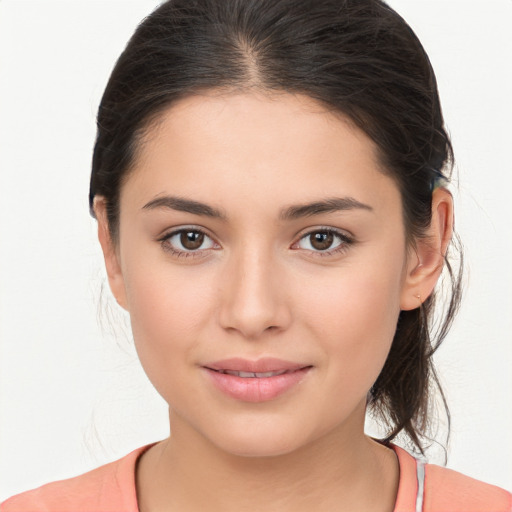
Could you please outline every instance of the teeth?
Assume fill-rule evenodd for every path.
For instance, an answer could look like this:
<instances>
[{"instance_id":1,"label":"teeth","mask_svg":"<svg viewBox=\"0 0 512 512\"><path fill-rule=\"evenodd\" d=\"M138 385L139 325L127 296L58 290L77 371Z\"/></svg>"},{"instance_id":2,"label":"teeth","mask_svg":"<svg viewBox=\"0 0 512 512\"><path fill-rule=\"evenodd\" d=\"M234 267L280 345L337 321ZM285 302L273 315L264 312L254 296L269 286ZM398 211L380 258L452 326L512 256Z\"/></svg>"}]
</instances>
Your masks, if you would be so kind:
<instances>
[{"instance_id":1,"label":"teeth","mask_svg":"<svg viewBox=\"0 0 512 512\"><path fill-rule=\"evenodd\" d=\"M255 373L256 377L270 377L274 376L281 375L287 372L287 370L282 370L280 371L269 372Z\"/></svg>"},{"instance_id":2,"label":"teeth","mask_svg":"<svg viewBox=\"0 0 512 512\"><path fill-rule=\"evenodd\" d=\"M288 370L283 370L271 372L246 372L242 371L224 370L219 371L225 374L236 376L243 378L266 378L284 374Z\"/></svg>"},{"instance_id":3,"label":"teeth","mask_svg":"<svg viewBox=\"0 0 512 512\"><path fill-rule=\"evenodd\" d=\"M257 374L252 372L245 372L242 371L238 372L234 372L237 373L239 377L246 378L253 378L257 377Z\"/></svg>"}]
</instances>

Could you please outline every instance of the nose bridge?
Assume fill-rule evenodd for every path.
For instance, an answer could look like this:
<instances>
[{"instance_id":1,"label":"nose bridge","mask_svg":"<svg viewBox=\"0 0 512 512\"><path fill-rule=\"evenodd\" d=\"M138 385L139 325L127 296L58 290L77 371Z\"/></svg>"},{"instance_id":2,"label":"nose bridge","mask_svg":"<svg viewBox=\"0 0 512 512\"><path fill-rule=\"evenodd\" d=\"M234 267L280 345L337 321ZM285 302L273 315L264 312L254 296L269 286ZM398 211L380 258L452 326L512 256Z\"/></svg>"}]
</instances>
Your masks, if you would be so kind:
<instances>
[{"instance_id":1,"label":"nose bridge","mask_svg":"<svg viewBox=\"0 0 512 512\"><path fill-rule=\"evenodd\" d=\"M265 244L256 242L242 245L231 253L222 283L221 316L221 323L224 328L238 330L245 338L256 338L271 327L275 330L284 328L289 320L289 316L282 290L280 275L274 253Z\"/></svg>"}]
</instances>

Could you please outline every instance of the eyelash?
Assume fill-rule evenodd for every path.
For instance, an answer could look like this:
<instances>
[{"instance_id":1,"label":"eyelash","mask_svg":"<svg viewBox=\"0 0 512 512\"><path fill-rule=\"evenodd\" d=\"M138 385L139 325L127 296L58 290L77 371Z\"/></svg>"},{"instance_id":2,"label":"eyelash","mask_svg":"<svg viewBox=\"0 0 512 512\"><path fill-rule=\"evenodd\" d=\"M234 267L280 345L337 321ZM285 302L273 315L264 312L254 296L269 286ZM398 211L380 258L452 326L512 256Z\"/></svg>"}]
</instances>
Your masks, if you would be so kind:
<instances>
[{"instance_id":1,"label":"eyelash","mask_svg":"<svg viewBox=\"0 0 512 512\"><path fill-rule=\"evenodd\" d=\"M340 244L333 249L325 251L319 251L307 250L316 256L322 257L331 256L345 252L355 241L352 237L336 229L329 227L322 227L304 233L294 245L296 245L302 240L316 233L323 233L332 234L340 240ZM173 256L178 258L203 257L205 252L209 252L213 248L183 251L177 250L173 248L169 241L173 236L184 233L189 232L197 233L211 239L207 233L200 228L182 228L171 232L156 240L161 243L163 249L168 252Z\"/></svg>"},{"instance_id":2,"label":"eyelash","mask_svg":"<svg viewBox=\"0 0 512 512\"><path fill-rule=\"evenodd\" d=\"M318 233L324 233L333 235L339 239L339 245L332 249L324 251L315 250L307 250L312 254L319 257L327 257L336 255L341 254L348 250L349 247L355 243L354 238L345 233L333 228L329 227L321 227L304 233L294 245L298 244L301 240L306 239L312 235Z\"/></svg>"}]
</instances>

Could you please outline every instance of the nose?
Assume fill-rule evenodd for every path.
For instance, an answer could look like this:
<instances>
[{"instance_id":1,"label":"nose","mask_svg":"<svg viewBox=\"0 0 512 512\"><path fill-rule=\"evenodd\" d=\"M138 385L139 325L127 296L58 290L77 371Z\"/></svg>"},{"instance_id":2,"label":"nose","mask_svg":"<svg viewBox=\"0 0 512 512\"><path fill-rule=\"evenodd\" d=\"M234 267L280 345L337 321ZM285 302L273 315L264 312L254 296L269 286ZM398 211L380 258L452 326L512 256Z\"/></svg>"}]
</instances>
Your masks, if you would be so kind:
<instances>
[{"instance_id":1,"label":"nose","mask_svg":"<svg viewBox=\"0 0 512 512\"><path fill-rule=\"evenodd\" d=\"M259 251L246 248L241 255L233 257L222 277L220 303L220 322L222 327L229 331L236 331L246 339L258 339L265 333L272 331L278 332L287 328L291 320L291 316L282 274L272 257Z\"/></svg>"}]
</instances>

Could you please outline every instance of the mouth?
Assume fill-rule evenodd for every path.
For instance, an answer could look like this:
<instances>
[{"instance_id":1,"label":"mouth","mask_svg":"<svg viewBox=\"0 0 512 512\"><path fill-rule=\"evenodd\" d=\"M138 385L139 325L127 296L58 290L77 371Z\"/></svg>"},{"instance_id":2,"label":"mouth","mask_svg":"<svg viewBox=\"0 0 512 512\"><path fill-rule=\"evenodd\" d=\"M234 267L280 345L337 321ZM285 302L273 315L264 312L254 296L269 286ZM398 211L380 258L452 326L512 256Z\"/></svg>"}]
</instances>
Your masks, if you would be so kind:
<instances>
[{"instance_id":1,"label":"mouth","mask_svg":"<svg viewBox=\"0 0 512 512\"><path fill-rule=\"evenodd\" d=\"M273 358L266 358L255 361L236 358L206 364L201 366L209 378L209 382L213 384L215 389L228 397L245 402L263 402L275 399L295 388L307 375L314 366L306 365Z\"/></svg>"},{"instance_id":2,"label":"mouth","mask_svg":"<svg viewBox=\"0 0 512 512\"><path fill-rule=\"evenodd\" d=\"M229 374L235 374L242 377L267 377L295 371L312 365L295 362L277 358L267 357L261 358L257 360L251 360L243 358L239 358L235 357L216 361L204 364L204 367L214 371ZM271 375L263 375L265 374L273 374Z\"/></svg>"},{"instance_id":3,"label":"mouth","mask_svg":"<svg viewBox=\"0 0 512 512\"><path fill-rule=\"evenodd\" d=\"M264 372L252 372L229 370L216 370L209 368L211 370L220 373L235 376L242 378L267 378L285 374L286 373L291 373L293 370L284 370Z\"/></svg>"}]
</instances>

